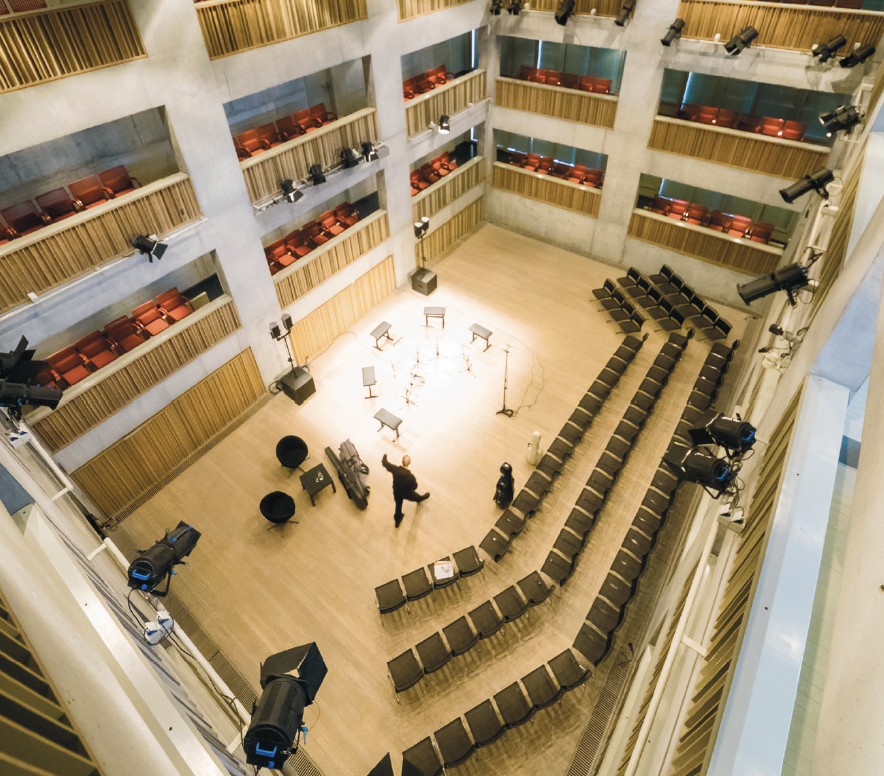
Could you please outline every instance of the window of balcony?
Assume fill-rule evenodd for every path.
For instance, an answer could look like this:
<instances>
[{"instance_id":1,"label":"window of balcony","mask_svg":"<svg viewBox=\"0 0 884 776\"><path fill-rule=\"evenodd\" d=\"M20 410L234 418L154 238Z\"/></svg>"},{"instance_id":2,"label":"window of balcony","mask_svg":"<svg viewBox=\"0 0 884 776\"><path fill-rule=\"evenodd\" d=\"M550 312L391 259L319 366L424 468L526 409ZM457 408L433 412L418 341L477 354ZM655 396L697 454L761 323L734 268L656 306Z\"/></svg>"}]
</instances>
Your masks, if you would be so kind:
<instances>
[{"instance_id":1,"label":"window of balcony","mask_svg":"<svg viewBox=\"0 0 884 776\"><path fill-rule=\"evenodd\" d=\"M503 36L499 36L501 76L568 88L614 94L619 93L626 53L618 50Z\"/></svg>"},{"instance_id":2,"label":"window of balcony","mask_svg":"<svg viewBox=\"0 0 884 776\"><path fill-rule=\"evenodd\" d=\"M403 92L406 101L433 90L449 81L467 74L478 67L477 32L474 30L434 45L403 55L401 59L403 75Z\"/></svg>"},{"instance_id":3,"label":"window of balcony","mask_svg":"<svg viewBox=\"0 0 884 776\"><path fill-rule=\"evenodd\" d=\"M530 172L536 172L594 188L602 188L607 160L607 155L567 145L529 137L501 130L495 130L496 161L517 166Z\"/></svg>"},{"instance_id":4,"label":"window of balcony","mask_svg":"<svg viewBox=\"0 0 884 776\"><path fill-rule=\"evenodd\" d=\"M666 69L664 74L659 111L660 115L816 144L831 147L835 138L827 138L818 116L850 102L850 96L704 74Z\"/></svg>"}]
</instances>

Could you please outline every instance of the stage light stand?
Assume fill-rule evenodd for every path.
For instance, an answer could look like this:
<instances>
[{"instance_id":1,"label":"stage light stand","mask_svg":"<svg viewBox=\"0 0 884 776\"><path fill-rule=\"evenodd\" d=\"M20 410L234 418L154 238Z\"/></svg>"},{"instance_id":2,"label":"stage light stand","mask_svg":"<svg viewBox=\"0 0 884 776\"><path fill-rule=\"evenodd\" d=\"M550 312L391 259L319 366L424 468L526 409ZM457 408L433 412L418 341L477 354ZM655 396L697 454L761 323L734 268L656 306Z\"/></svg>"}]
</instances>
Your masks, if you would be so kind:
<instances>
[{"instance_id":1,"label":"stage light stand","mask_svg":"<svg viewBox=\"0 0 884 776\"><path fill-rule=\"evenodd\" d=\"M509 345L504 346L505 354L505 370L503 394L503 407L495 414L502 414L509 418L513 417L515 411L506 407L506 395L508 383L508 355L512 346Z\"/></svg>"}]
</instances>

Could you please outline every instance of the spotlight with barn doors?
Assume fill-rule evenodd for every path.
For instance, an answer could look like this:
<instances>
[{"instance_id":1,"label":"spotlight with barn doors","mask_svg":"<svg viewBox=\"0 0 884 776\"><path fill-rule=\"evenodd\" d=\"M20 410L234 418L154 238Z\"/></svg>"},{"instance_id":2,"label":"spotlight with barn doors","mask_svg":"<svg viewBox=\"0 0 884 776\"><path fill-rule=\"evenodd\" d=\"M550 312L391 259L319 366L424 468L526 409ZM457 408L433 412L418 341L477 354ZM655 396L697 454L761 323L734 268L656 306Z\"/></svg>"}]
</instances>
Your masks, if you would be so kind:
<instances>
[{"instance_id":1,"label":"spotlight with barn doors","mask_svg":"<svg viewBox=\"0 0 884 776\"><path fill-rule=\"evenodd\" d=\"M791 305L795 307L797 291L816 282L808 279L808 268L796 264L792 264L744 284L737 284L737 291L744 303L748 305L753 301L767 296L781 290L786 292Z\"/></svg>"},{"instance_id":2,"label":"spotlight with barn doors","mask_svg":"<svg viewBox=\"0 0 884 776\"><path fill-rule=\"evenodd\" d=\"M450 134L450 120L448 115L441 115L439 121L438 130L439 134Z\"/></svg>"},{"instance_id":3,"label":"spotlight with barn doors","mask_svg":"<svg viewBox=\"0 0 884 776\"><path fill-rule=\"evenodd\" d=\"M22 406L45 406L55 410L63 395L62 389L39 384L49 382L51 377L50 366L46 361L32 360L36 350L27 348L27 340L23 335L14 350L0 354L0 406L6 409L9 416L14 420L21 420Z\"/></svg>"},{"instance_id":4,"label":"spotlight with barn doors","mask_svg":"<svg viewBox=\"0 0 884 776\"><path fill-rule=\"evenodd\" d=\"M864 62L875 53L875 47L867 44L865 45L856 44L854 52L840 60L839 65L844 68L851 68Z\"/></svg>"},{"instance_id":5,"label":"spotlight with barn doors","mask_svg":"<svg viewBox=\"0 0 884 776\"><path fill-rule=\"evenodd\" d=\"M840 131L850 132L852 128L862 123L865 117L865 115L861 109L856 106L851 105L839 106L835 111L824 113L819 115L819 119L825 128L827 137L832 137L832 135Z\"/></svg>"},{"instance_id":6,"label":"spotlight with barn doors","mask_svg":"<svg viewBox=\"0 0 884 776\"><path fill-rule=\"evenodd\" d=\"M670 27L667 32L661 40L662 45L669 47L675 39L680 38L686 23L683 19L676 19Z\"/></svg>"},{"instance_id":7,"label":"spotlight with barn doors","mask_svg":"<svg viewBox=\"0 0 884 776\"><path fill-rule=\"evenodd\" d=\"M812 57L819 57L820 63L825 63L831 58L835 56L836 52L846 44L847 40L844 36L839 34L839 35L822 44L817 44L812 48L811 53Z\"/></svg>"},{"instance_id":8,"label":"spotlight with barn doors","mask_svg":"<svg viewBox=\"0 0 884 776\"><path fill-rule=\"evenodd\" d=\"M340 154L341 162L344 169L349 169L358 166L362 155L355 149L347 147L341 149Z\"/></svg>"},{"instance_id":9,"label":"spotlight with barn doors","mask_svg":"<svg viewBox=\"0 0 884 776\"><path fill-rule=\"evenodd\" d=\"M788 203L791 204L798 198L811 191L815 191L821 198L826 199L830 198L826 186L834 180L834 174L829 168L823 168L812 174L804 176L787 188L780 190L781 197Z\"/></svg>"},{"instance_id":10,"label":"spotlight with barn doors","mask_svg":"<svg viewBox=\"0 0 884 776\"><path fill-rule=\"evenodd\" d=\"M377 161L379 157L376 151L375 151L371 142L366 141L361 144L363 159L367 162Z\"/></svg>"},{"instance_id":11,"label":"spotlight with barn doors","mask_svg":"<svg viewBox=\"0 0 884 776\"><path fill-rule=\"evenodd\" d=\"M492 15L500 15L502 8L502 0L491 0L491 2L489 10Z\"/></svg>"},{"instance_id":12,"label":"spotlight with barn doors","mask_svg":"<svg viewBox=\"0 0 884 776\"><path fill-rule=\"evenodd\" d=\"M130 564L127 574L129 587L159 597L165 596L168 592L175 565L184 564L184 560L195 547L202 534L182 520L174 530L168 532L149 549L143 552ZM164 591L159 592L154 589L165 580L167 585Z\"/></svg>"},{"instance_id":13,"label":"spotlight with barn doors","mask_svg":"<svg viewBox=\"0 0 884 776\"><path fill-rule=\"evenodd\" d=\"M625 0L621 7L620 14L615 18L614 23L618 26L622 27L625 26L636 6L636 0Z\"/></svg>"},{"instance_id":14,"label":"spotlight with barn doors","mask_svg":"<svg viewBox=\"0 0 884 776\"><path fill-rule=\"evenodd\" d=\"M720 413L703 427L688 430L689 435L694 446L713 445L719 445L725 449L729 458L740 457L754 446L756 429L749 423L741 419L739 415L735 418L730 418Z\"/></svg>"},{"instance_id":15,"label":"spotlight with barn doors","mask_svg":"<svg viewBox=\"0 0 884 776\"><path fill-rule=\"evenodd\" d=\"M155 258L160 261L168 246L159 242L154 236L149 236L139 235L133 239L132 246L142 254L148 255L150 264Z\"/></svg>"},{"instance_id":16,"label":"spotlight with barn doors","mask_svg":"<svg viewBox=\"0 0 884 776\"><path fill-rule=\"evenodd\" d=\"M562 1L554 17L556 22L560 25L565 26L573 14L575 6L575 0L562 0Z\"/></svg>"},{"instance_id":17,"label":"spotlight with barn doors","mask_svg":"<svg viewBox=\"0 0 884 776\"><path fill-rule=\"evenodd\" d=\"M740 462L730 462L726 459L716 457L703 448L688 448L683 445L673 444L664 455L663 460L683 480L701 485L713 499L717 499L728 490L735 479L740 467Z\"/></svg>"},{"instance_id":18,"label":"spotlight with barn doors","mask_svg":"<svg viewBox=\"0 0 884 776\"><path fill-rule=\"evenodd\" d=\"M283 198L290 203L294 203L301 199L305 195L296 186L293 180L289 179L285 179L280 182L280 186L283 193Z\"/></svg>"},{"instance_id":19,"label":"spotlight with barn doors","mask_svg":"<svg viewBox=\"0 0 884 776\"><path fill-rule=\"evenodd\" d=\"M511 15L519 15L521 8L522 4L522 0L511 0L507 9L508 13Z\"/></svg>"},{"instance_id":20,"label":"spotlight with barn doors","mask_svg":"<svg viewBox=\"0 0 884 776\"><path fill-rule=\"evenodd\" d=\"M745 28L738 34L733 37L729 42L725 44L725 50L730 55L737 55L750 46L753 41L758 37L759 33L754 27L749 26Z\"/></svg>"}]
</instances>

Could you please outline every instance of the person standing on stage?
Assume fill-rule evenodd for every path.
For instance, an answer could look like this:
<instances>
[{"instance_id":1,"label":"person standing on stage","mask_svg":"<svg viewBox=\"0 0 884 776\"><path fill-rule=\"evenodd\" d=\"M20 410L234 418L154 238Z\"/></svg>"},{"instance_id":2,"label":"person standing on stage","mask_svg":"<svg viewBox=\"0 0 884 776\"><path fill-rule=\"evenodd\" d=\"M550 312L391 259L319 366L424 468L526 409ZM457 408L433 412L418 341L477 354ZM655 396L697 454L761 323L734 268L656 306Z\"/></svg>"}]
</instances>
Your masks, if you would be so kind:
<instances>
[{"instance_id":1,"label":"person standing on stage","mask_svg":"<svg viewBox=\"0 0 884 776\"><path fill-rule=\"evenodd\" d=\"M393 493L395 501L395 512L394 517L395 527L399 527L404 517L402 506L404 499L420 503L430 497L428 492L422 495L417 494L417 480L409 469L411 461L409 456L405 455L402 460L402 466L397 466L389 463L385 454L382 460L383 466L393 475Z\"/></svg>"}]
</instances>

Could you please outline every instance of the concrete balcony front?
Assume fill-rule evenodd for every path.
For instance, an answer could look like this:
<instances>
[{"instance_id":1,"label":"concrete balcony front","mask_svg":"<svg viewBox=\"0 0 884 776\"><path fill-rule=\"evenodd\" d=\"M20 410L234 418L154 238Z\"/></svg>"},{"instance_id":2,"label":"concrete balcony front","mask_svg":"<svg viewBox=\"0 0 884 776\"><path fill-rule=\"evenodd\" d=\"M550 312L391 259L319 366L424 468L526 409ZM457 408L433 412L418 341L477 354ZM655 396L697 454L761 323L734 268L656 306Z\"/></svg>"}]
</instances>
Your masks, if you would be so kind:
<instances>
[{"instance_id":1,"label":"concrete balcony front","mask_svg":"<svg viewBox=\"0 0 884 776\"><path fill-rule=\"evenodd\" d=\"M487 92L486 70L476 69L469 73L446 83L407 102L405 108L407 134L409 138L427 130L431 121L438 122L441 115L450 117L485 99Z\"/></svg>"}]
</instances>

